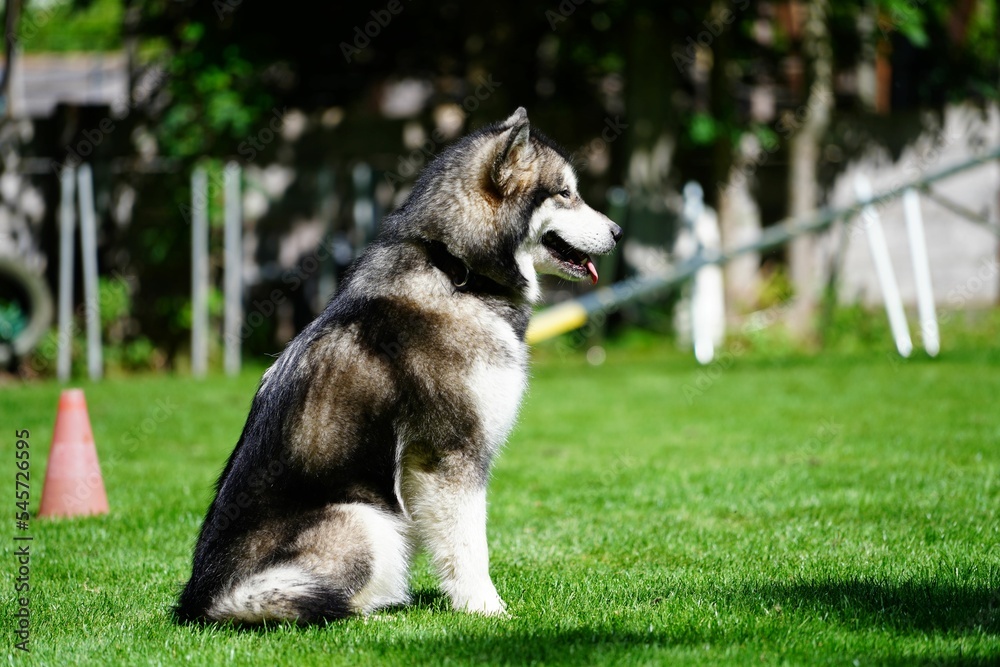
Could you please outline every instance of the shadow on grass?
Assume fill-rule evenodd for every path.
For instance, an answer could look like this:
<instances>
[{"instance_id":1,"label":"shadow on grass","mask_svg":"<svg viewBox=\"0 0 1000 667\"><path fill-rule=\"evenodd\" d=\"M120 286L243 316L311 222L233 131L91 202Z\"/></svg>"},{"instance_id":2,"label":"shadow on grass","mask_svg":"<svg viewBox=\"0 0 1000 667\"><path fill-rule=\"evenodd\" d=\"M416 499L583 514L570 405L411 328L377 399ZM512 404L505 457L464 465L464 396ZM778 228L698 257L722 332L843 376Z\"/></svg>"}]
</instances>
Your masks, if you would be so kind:
<instances>
[{"instance_id":1,"label":"shadow on grass","mask_svg":"<svg viewBox=\"0 0 1000 667\"><path fill-rule=\"evenodd\" d=\"M187 622L179 621L171 606L166 612L174 625L196 628L211 632L232 631L243 634L250 634L265 635L278 629L305 628L310 624L299 624L293 621L285 620L260 623L246 623L229 621L217 623L201 619ZM382 609L379 613L386 614L400 613L415 609L421 609L433 612L451 612L450 603L446 595L438 590L430 589L423 589L412 593L410 604L394 606ZM334 620L319 623L319 625L336 625L341 620Z\"/></svg>"},{"instance_id":2,"label":"shadow on grass","mask_svg":"<svg viewBox=\"0 0 1000 667\"><path fill-rule=\"evenodd\" d=\"M451 608L449 599L444 593L436 589L421 589L411 593L411 603L394 609L404 610L414 608L437 612L450 611Z\"/></svg>"},{"instance_id":3,"label":"shadow on grass","mask_svg":"<svg viewBox=\"0 0 1000 667\"><path fill-rule=\"evenodd\" d=\"M643 603L628 595L629 599L601 600L604 611L632 607L622 618L595 610L595 620L573 628L560 624L559 619L541 619L535 624L516 618L482 627L469 626L463 617L455 622L455 631L380 645L377 653L388 662L408 662L415 654L436 662L503 664L613 664L625 662L654 662L664 658L664 649L694 658L703 652L707 660L726 655L734 659L753 658L765 661L806 655L815 650L807 639L783 646L783 641L760 641L769 631L751 622L721 627L687 618L672 622L670 613L647 626L649 631L636 630L636 616L644 616ZM942 632L953 637L1000 636L1000 588L919 581L889 582L860 578L779 583L755 583L731 588L718 585L674 589L678 601L688 597L717 599L722 615L762 615L759 609L783 608L773 623L787 626L775 636L784 636L788 625L799 626L802 617L841 625L847 634L842 638L851 645L850 633L881 629L902 634ZM900 655L900 647L888 639L873 645L864 640L858 643L859 650L873 650L875 654L856 656L888 665L949 666L998 664L995 656L963 655L960 644L931 655ZM419 609L446 616L451 614L448 598L433 587L414 590L412 603L381 612L393 614ZM647 588L650 621L657 615L652 608L662 604L654 589ZM242 632L265 633L276 627L243 628ZM335 633L338 621L324 629ZM279 624L294 632L294 624Z\"/></svg>"},{"instance_id":4,"label":"shadow on grass","mask_svg":"<svg viewBox=\"0 0 1000 667\"><path fill-rule=\"evenodd\" d=\"M861 578L798 582L783 584L772 583L748 588L746 594L790 610L833 613L839 622L854 628L874 627L926 632L939 631L955 634L1000 634L1000 585L960 585L924 581L886 582Z\"/></svg>"},{"instance_id":5,"label":"shadow on grass","mask_svg":"<svg viewBox=\"0 0 1000 667\"><path fill-rule=\"evenodd\" d=\"M987 585L960 585L922 581L888 582L859 578L749 585L740 589L717 589L708 594L743 608L781 605L785 613L839 623L848 633L881 630L903 634L942 632L953 637L1000 635L1000 588ZM781 656L787 648L774 653L776 644L766 649L750 649L759 639L760 628L747 623L722 629L700 624L668 623L644 632L621 626L606 617L604 622L577 628L529 627L517 623L482 633L423 641L419 651L456 660L504 664L580 664L638 662L664 656L656 651L668 648L682 649L682 654L696 655L705 649L707 657L719 657L719 651L748 649L754 659L769 661ZM996 656L964 655L961 646L932 655L900 655L894 642L888 641L874 649L877 654L856 656L888 665L940 666L1000 664ZM415 594L415 605L435 611L448 609L447 598L429 589ZM705 597L706 591L701 588L680 593ZM814 651L807 640L798 646L798 650ZM872 647L862 640L858 647ZM408 651L418 648L407 643Z\"/></svg>"},{"instance_id":6,"label":"shadow on grass","mask_svg":"<svg viewBox=\"0 0 1000 667\"><path fill-rule=\"evenodd\" d=\"M557 664L587 665L596 664L662 664L663 656L662 650L671 647L683 647L693 651L702 650L700 645L677 641L662 633L654 632L617 631L607 627L584 627L575 629L527 628L522 626L473 635L448 636L406 643L405 647L394 648L395 655L388 654L389 662L407 663L414 655L434 657L433 663L504 665Z\"/></svg>"}]
</instances>

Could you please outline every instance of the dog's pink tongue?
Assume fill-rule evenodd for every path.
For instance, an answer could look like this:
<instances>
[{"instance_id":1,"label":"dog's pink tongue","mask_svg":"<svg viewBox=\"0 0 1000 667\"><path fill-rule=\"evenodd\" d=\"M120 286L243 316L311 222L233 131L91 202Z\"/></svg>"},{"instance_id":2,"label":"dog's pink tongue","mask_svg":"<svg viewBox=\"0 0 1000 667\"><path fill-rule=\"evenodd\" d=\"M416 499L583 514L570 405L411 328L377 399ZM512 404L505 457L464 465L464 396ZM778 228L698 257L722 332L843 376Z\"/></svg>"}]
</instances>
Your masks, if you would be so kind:
<instances>
[{"instance_id":1,"label":"dog's pink tongue","mask_svg":"<svg viewBox=\"0 0 1000 667\"><path fill-rule=\"evenodd\" d=\"M597 270L592 260L588 259L585 267L590 274L592 284L597 285L599 278Z\"/></svg>"}]
</instances>

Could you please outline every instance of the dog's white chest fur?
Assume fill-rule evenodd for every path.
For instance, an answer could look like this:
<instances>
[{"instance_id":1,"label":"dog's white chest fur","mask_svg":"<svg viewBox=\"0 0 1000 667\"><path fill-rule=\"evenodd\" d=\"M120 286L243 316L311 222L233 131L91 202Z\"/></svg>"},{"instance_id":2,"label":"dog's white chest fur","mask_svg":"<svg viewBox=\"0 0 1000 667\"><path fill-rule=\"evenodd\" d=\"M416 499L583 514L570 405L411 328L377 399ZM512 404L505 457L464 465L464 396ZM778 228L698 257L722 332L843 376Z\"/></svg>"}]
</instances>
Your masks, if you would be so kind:
<instances>
[{"instance_id":1,"label":"dog's white chest fur","mask_svg":"<svg viewBox=\"0 0 1000 667\"><path fill-rule=\"evenodd\" d=\"M468 390L474 402L485 438L491 448L495 451L501 447L514 425L526 384L526 372L520 364L500 365L478 360L469 371Z\"/></svg>"},{"instance_id":2,"label":"dog's white chest fur","mask_svg":"<svg viewBox=\"0 0 1000 667\"><path fill-rule=\"evenodd\" d=\"M495 341L502 347L505 354L492 354L479 357L474 361L467 375L468 391L473 400L486 441L494 453L502 446L514 425L527 383L527 345L518 338L511 326L496 317L494 322L489 322L489 330L493 333Z\"/></svg>"}]
</instances>

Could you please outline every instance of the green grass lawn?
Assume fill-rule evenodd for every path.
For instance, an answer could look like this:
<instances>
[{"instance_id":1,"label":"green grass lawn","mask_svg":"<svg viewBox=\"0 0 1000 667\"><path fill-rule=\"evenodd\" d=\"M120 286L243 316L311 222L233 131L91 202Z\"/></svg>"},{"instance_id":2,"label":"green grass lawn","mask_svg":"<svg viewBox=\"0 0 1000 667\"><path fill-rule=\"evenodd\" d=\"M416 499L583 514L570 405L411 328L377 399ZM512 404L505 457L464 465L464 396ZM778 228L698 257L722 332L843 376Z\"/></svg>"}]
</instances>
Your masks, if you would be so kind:
<instances>
[{"instance_id":1,"label":"green grass lawn","mask_svg":"<svg viewBox=\"0 0 1000 667\"><path fill-rule=\"evenodd\" d=\"M13 510L4 542L3 636L9 664L235 664L344 665L483 662L498 664L766 664L907 665L1000 664L1000 350L950 350L939 360L894 361L882 352L771 359L747 355L706 370L670 349L612 349L602 367L550 352L537 364L522 418L497 466L490 492L492 573L513 617L500 620L451 613L421 557L414 568L414 606L317 628L282 626L266 631L177 627L167 611L189 570L191 549L216 476L239 433L260 369L237 378L142 377L85 386L112 512L101 519L32 522L32 654L25 659L13 651ZM0 389L9 506L14 505L14 429L31 429L33 504L37 508L59 386L45 383Z\"/></svg>"}]
</instances>

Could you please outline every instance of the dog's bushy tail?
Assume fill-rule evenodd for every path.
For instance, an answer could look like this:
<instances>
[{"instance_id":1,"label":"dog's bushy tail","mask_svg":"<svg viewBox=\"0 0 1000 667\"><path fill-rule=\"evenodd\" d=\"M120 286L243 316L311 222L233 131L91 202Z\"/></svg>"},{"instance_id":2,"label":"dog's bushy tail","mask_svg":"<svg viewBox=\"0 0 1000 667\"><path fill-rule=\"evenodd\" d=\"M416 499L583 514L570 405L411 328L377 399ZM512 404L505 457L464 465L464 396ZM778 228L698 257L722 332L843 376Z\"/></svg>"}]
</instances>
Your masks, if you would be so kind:
<instances>
[{"instance_id":1,"label":"dog's bushy tail","mask_svg":"<svg viewBox=\"0 0 1000 667\"><path fill-rule=\"evenodd\" d=\"M214 596L199 595L190 582L173 611L179 623L230 622L240 624L255 625L267 622L292 621L301 624L311 624L346 618L352 614L348 598L344 591L329 586L314 575L294 566L285 565L273 567L238 581Z\"/></svg>"}]
</instances>

